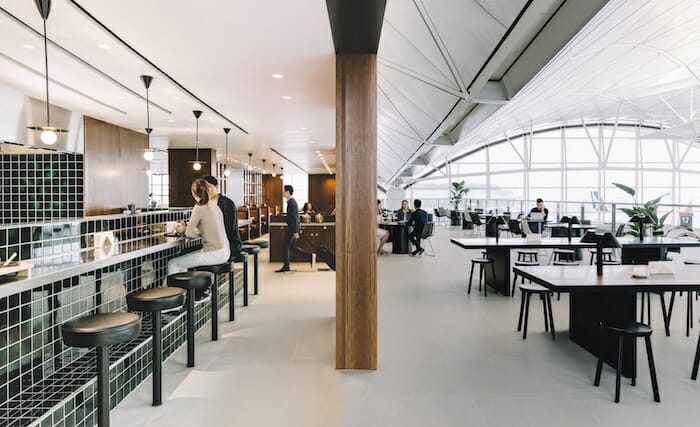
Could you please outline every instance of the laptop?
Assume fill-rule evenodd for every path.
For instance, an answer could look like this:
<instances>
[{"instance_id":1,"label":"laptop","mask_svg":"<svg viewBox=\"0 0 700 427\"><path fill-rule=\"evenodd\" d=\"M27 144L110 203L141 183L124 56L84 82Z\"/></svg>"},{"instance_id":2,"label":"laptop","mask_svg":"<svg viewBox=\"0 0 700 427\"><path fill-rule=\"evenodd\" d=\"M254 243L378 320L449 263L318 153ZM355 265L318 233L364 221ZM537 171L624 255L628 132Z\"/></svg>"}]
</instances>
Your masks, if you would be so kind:
<instances>
[{"instance_id":1,"label":"laptop","mask_svg":"<svg viewBox=\"0 0 700 427\"><path fill-rule=\"evenodd\" d=\"M531 212L529 216L529 221L538 222L544 222L544 216L545 216L544 212Z\"/></svg>"}]
</instances>

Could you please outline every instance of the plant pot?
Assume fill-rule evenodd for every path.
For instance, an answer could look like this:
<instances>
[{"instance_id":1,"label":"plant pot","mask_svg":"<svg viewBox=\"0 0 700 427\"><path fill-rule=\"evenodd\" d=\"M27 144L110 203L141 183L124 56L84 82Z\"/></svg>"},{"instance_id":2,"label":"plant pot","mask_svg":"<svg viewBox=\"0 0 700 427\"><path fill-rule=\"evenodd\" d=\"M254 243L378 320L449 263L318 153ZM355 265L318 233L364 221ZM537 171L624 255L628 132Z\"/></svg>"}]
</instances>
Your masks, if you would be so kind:
<instances>
[{"instance_id":1,"label":"plant pot","mask_svg":"<svg viewBox=\"0 0 700 427\"><path fill-rule=\"evenodd\" d=\"M460 225L462 221L462 213L455 210L450 211L451 226L460 226Z\"/></svg>"}]
</instances>

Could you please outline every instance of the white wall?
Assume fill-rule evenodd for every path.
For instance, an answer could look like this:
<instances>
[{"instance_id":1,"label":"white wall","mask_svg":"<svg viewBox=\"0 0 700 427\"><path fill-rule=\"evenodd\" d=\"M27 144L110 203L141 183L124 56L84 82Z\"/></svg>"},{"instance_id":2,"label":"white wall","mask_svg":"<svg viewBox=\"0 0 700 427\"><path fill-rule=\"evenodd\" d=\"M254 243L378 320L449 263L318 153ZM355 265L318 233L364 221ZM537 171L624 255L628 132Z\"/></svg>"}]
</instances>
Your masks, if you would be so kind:
<instances>
[{"instance_id":1,"label":"white wall","mask_svg":"<svg viewBox=\"0 0 700 427\"><path fill-rule=\"evenodd\" d=\"M227 187L226 196L230 198L235 202L236 206L241 206L243 203L243 170L229 166L231 172L227 179Z\"/></svg>"}]
</instances>

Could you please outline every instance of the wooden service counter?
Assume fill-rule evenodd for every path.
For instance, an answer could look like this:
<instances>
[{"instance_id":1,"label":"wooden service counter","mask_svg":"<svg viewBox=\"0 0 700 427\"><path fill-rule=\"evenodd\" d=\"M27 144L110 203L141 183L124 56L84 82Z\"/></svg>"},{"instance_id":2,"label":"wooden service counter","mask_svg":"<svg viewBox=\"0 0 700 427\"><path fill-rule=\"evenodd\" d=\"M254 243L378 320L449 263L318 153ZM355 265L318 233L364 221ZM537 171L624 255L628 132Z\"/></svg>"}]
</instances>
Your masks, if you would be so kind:
<instances>
[{"instance_id":1,"label":"wooden service counter","mask_svg":"<svg viewBox=\"0 0 700 427\"><path fill-rule=\"evenodd\" d=\"M306 223L301 223L302 234L297 241L297 246L311 253L316 252L312 246L317 248L321 245L326 246L335 252L335 221L318 223L314 222ZM283 244L284 238L287 228L285 217L272 217L270 225L270 262L283 262ZM291 251L290 261L294 262L308 262L301 254Z\"/></svg>"}]
</instances>

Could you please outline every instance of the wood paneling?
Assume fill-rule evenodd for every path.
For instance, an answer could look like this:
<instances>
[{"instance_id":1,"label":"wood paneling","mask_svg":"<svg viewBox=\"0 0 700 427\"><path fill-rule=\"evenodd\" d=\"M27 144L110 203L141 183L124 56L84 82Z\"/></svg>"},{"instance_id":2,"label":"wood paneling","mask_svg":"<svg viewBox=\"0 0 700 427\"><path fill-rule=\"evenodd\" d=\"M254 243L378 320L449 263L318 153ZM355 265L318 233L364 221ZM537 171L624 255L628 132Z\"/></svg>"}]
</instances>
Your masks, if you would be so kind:
<instances>
[{"instance_id":1,"label":"wood paneling","mask_svg":"<svg viewBox=\"0 0 700 427\"><path fill-rule=\"evenodd\" d=\"M146 168L146 162L143 158L143 153L148 144L147 135L86 116L84 120L85 146L84 164L85 170L85 216L120 213L121 209L132 203L139 207L146 207L148 200L148 180L145 172Z\"/></svg>"},{"instance_id":2,"label":"wood paneling","mask_svg":"<svg viewBox=\"0 0 700 427\"><path fill-rule=\"evenodd\" d=\"M376 225L373 220L376 201L377 162L376 55L365 54L361 55L336 55L336 157L337 161L336 222L336 368L341 369L377 369L377 298L376 275Z\"/></svg>"},{"instance_id":3,"label":"wood paneling","mask_svg":"<svg viewBox=\"0 0 700 427\"><path fill-rule=\"evenodd\" d=\"M333 208L335 208L336 185L335 176L325 174L321 175L308 175L308 191L309 199L312 203L315 211L329 214Z\"/></svg>"},{"instance_id":4,"label":"wood paneling","mask_svg":"<svg viewBox=\"0 0 700 427\"><path fill-rule=\"evenodd\" d=\"M191 162L195 160L196 153L194 149L168 149L168 156L169 184L169 202L171 207L191 207L194 203L191 193L191 184L197 178L209 175L215 176L216 160L215 151L210 149L199 149L199 159L207 163L202 163L202 168L198 171L193 170Z\"/></svg>"},{"instance_id":5,"label":"wood paneling","mask_svg":"<svg viewBox=\"0 0 700 427\"><path fill-rule=\"evenodd\" d=\"M264 175L262 183L262 203L265 204L271 208L271 213L275 213L275 206L277 206L280 212L282 209L282 203L283 199L282 195L283 189L282 179L278 177L273 177L270 175Z\"/></svg>"}]
</instances>

